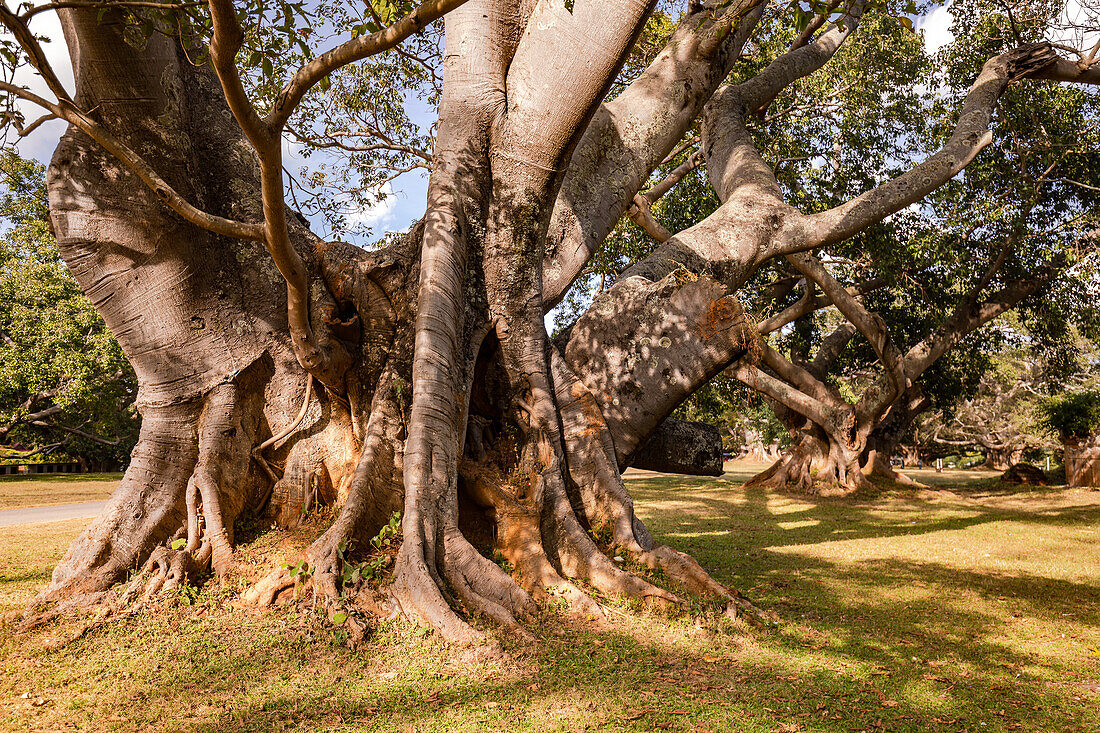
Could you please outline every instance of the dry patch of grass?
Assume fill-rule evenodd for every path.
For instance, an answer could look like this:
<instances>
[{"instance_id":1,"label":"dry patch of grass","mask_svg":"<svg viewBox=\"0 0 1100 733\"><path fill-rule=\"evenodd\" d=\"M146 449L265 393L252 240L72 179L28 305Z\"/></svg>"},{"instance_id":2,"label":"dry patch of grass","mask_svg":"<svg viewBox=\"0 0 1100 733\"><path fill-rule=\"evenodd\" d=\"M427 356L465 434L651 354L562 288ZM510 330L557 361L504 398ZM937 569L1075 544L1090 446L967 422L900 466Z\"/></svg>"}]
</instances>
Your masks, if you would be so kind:
<instances>
[{"instance_id":1,"label":"dry patch of grass","mask_svg":"<svg viewBox=\"0 0 1100 733\"><path fill-rule=\"evenodd\" d=\"M31 476L0 476L0 510L99 501L105 500L113 492L122 476L121 472L101 474L47 475Z\"/></svg>"},{"instance_id":2,"label":"dry patch of grass","mask_svg":"<svg viewBox=\"0 0 1100 733\"><path fill-rule=\"evenodd\" d=\"M549 609L535 626L536 644L502 638L509 653L503 660L463 661L429 634L400 624L381 624L367 644L353 652L343 646L338 629L303 607L254 615L237 608L235 587L186 592L152 612L117 619L63 645L76 626L71 621L0 641L0 729L251 731L715 731L1100 731L1100 695L1081 685L1100 678L1100 492L1061 490L999 492L974 481L959 482L938 493L897 493L856 500L805 499L741 489L745 466L716 479L634 474L629 478L640 511L659 537L694 554L713 572L783 617L778 629L748 633L700 615L669 619L619 608L609 625L575 624ZM45 580L49 569L85 519L28 529L0 528L0 611L16 608ZM303 540L295 532L262 532L239 553L245 563Z\"/></svg>"}]
</instances>

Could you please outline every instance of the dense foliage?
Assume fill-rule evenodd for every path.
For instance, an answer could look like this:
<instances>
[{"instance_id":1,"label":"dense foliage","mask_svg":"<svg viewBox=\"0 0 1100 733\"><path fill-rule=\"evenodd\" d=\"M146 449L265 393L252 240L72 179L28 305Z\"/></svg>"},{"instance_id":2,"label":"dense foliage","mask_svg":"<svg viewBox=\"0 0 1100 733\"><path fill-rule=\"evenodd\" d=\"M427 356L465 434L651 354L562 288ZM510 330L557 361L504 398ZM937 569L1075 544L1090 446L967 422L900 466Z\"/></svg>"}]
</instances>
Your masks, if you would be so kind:
<instances>
[{"instance_id":1,"label":"dense foliage","mask_svg":"<svg viewBox=\"0 0 1100 733\"><path fill-rule=\"evenodd\" d=\"M23 159L10 149L0 151L0 341L0 460L83 459L91 463L116 465L125 462L136 438L138 420L134 407L136 385L131 368L115 340L62 261L47 222L48 213L43 165Z\"/></svg>"},{"instance_id":2,"label":"dense foliage","mask_svg":"<svg viewBox=\"0 0 1100 733\"><path fill-rule=\"evenodd\" d=\"M1088 437L1100 430L1100 390L1088 390L1068 393L1049 400L1043 407L1043 421L1064 440L1080 439Z\"/></svg>"}]
</instances>

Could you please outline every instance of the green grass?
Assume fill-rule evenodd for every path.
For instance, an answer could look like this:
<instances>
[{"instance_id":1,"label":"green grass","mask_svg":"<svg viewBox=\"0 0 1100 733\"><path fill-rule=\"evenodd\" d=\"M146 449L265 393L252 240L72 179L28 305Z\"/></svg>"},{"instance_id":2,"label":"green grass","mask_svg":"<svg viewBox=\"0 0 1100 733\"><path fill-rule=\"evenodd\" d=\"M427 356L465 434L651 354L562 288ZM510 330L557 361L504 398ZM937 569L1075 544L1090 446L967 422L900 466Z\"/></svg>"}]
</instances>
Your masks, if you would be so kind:
<instances>
[{"instance_id":1,"label":"green grass","mask_svg":"<svg viewBox=\"0 0 1100 733\"><path fill-rule=\"evenodd\" d=\"M97 501L102 501L108 497L117 485L122 477L121 473L9 476L0 476L0 510Z\"/></svg>"},{"instance_id":2,"label":"green grass","mask_svg":"<svg viewBox=\"0 0 1100 733\"><path fill-rule=\"evenodd\" d=\"M632 473L629 480L639 511L660 538L695 555L722 580L740 588L783 619L776 630L747 632L710 620L618 612L607 625L575 623L549 612L535 625L533 645L502 636L508 656L492 661L463 660L432 636L400 624L384 624L355 652L345 648L328 622L306 611L283 608L256 616L235 607L235 590L206 586L193 606L170 602L151 612L119 618L70 641L81 628L72 620L19 635L6 632L0 645L0 730L297 731L784 731L1100 731L1100 695L1080 685L1100 678L1100 491L995 487L966 473L932 488L851 499L803 499L739 487L752 470L741 467L715 479ZM0 530L0 612L20 608L42 583L83 520ZM242 564L271 551L291 551L293 534L264 532L240 551Z\"/></svg>"}]
</instances>

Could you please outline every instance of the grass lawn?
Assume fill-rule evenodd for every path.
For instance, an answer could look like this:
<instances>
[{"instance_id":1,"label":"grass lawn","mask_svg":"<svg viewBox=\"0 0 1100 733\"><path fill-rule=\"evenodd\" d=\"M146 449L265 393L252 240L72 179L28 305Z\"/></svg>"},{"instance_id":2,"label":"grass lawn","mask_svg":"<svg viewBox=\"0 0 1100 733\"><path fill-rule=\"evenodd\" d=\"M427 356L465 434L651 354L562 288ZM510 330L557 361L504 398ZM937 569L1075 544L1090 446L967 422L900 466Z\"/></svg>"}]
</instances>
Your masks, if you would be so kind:
<instances>
[{"instance_id":1,"label":"grass lawn","mask_svg":"<svg viewBox=\"0 0 1100 733\"><path fill-rule=\"evenodd\" d=\"M117 485L122 476L121 472L95 474L45 475L19 476L0 476L0 510L56 505L83 502L101 501L107 498Z\"/></svg>"},{"instance_id":2,"label":"grass lawn","mask_svg":"<svg viewBox=\"0 0 1100 733\"><path fill-rule=\"evenodd\" d=\"M771 731L1100 731L1100 491L1073 489L1006 489L983 485L980 474L937 475L936 487L855 499L804 499L740 487L753 468L741 466L716 479L631 472L628 480L641 513L659 538L692 553L722 580L741 589L783 619L775 630L746 631L701 617L667 618L617 607L608 623L575 625L550 611L534 626L535 644L501 636L508 656L492 661L463 661L426 633L394 623L380 625L369 642L352 652L344 647L330 623L303 610L283 608L258 615L236 608L235 590L208 587L150 611L118 618L73 640L80 627L72 620L18 635L4 629L0 649L0 730L295 731ZM18 608L48 579L48 572L86 520L0 529L0 614ZM241 565L295 538L273 530L242 547Z\"/></svg>"}]
</instances>

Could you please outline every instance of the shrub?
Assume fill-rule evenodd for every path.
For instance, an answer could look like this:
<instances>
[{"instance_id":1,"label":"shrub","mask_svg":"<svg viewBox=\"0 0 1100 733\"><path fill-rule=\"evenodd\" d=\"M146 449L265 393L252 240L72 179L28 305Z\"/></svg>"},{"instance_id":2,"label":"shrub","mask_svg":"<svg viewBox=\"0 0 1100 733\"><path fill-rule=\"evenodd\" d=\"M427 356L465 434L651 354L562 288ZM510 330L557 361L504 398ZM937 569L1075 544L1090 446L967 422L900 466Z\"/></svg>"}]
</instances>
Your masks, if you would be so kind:
<instances>
[{"instance_id":1,"label":"shrub","mask_svg":"<svg viewBox=\"0 0 1100 733\"><path fill-rule=\"evenodd\" d=\"M1100 430L1100 390L1089 390L1070 393L1051 399L1042 407L1043 422L1058 434L1064 440L1084 438Z\"/></svg>"}]
</instances>

